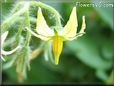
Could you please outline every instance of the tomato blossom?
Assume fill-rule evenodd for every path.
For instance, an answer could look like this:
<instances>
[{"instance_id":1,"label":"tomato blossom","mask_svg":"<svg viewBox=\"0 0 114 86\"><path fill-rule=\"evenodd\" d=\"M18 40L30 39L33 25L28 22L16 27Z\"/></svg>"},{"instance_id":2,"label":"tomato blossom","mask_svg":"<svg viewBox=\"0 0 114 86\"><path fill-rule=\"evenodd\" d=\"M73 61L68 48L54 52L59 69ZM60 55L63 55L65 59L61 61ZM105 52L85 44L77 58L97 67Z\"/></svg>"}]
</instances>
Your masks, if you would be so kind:
<instances>
[{"instance_id":1,"label":"tomato blossom","mask_svg":"<svg viewBox=\"0 0 114 86\"><path fill-rule=\"evenodd\" d=\"M82 26L80 31L79 32L78 34L77 32L78 22L77 20L76 7L73 7L70 17L67 23L64 27L61 28L64 28L60 30L60 29L55 28L51 29L47 24L45 19L42 13L41 9L40 7L37 14L37 18L36 29L35 29L37 33L34 32L27 27L25 27L31 34L39 38L44 41L48 41L52 42L52 46L54 58L54 63L57 64L58 64L60 55L62 51L63 47L63 42L69 40L67 41L71 41L77 38L78 37L82 36L85 32L84 31L86 27L85 20L85 16L82 17Z\"/></svg>"}]
</instances>

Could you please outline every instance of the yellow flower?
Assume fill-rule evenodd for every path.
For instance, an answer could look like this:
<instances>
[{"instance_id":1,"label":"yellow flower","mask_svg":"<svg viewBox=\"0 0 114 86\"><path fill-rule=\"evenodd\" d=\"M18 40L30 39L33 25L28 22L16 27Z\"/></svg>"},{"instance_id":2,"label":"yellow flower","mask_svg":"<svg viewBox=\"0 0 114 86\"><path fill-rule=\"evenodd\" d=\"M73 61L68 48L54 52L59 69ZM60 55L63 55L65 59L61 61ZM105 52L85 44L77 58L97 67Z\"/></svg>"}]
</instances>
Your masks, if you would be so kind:
<instances>
[{"instance_id":1,"label":"yellow flower","mask_svg":"<svg viewBox=\"0 0 114 86\"><path fill-rule=\"evenodd\" d=\"M18 49L21 47L19 46L18 46L14 49L10 51L4 51L3 49L3 45L6 38L8 34L8 31L4 32L1 36L1 55L0 56L3 61L5 61L5 60L2 55L9 55L13 53Z\"/></svg>"},{"instance_id":2,"label":"yellow flower","mask_svg":"<svg viewBox=\"0 0 114 86\"><path fill-rule=\"evenodd\" d=\"M37 21L36 30L37 34L32 31L28 28L26 27L27 30L32 34L37 37L44 41L47 41L52 40L52 45L53 53L55 58L54 63L57 64L58 64L60 55L62 51L63 47L63 41L69 40L70 41L75 39L80 36L81 36L85 33L84 31L86 26L85 21L85 16L82 17L82 21L83 21L82 23L82 27L80 31L78 32L80 33L76 33L77 31L78 24L76 12L76 7L74 7L72 11L69 19L67 23L63 28L62 30L57 30L57 28L51 29L47 24L45 18L44 18L40 7L37 14Z\"/></svg>"}]
</instances>

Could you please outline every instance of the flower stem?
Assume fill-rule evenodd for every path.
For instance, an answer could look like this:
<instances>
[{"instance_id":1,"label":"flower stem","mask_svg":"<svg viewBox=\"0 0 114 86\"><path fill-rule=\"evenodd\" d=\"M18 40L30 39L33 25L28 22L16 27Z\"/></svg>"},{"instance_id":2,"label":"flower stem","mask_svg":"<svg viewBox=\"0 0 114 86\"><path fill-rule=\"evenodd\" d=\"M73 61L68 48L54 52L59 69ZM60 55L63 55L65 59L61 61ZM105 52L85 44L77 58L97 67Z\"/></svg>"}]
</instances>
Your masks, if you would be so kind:
<instances>
[{"instance_id":1,"label":"flower stem","mask_svg":"<svg viewBox=\"0 0 114 86\"><path fill-rule=\"evenodd\" d=\"M29 6L25 13L25 22L26 26L30 29L31 28L30 25L29 12ZM31 39L31 34L28 30L26 36L25 46L28 46L29 45L30 37ZM28 4L29 4L29 3L28 2Z\"/></svg>"},{"instance_id":2,"label":"flower stem","mask_svg":"<svg viewBox=\"0 0 114 86\"><path fill-rule=\"evenodd\" d=\"M61 17L59 13L53 8L50 6L43 3L34 1L30 1L30 6L39 6L43 8L48 10L55 15L56 24L57 26L61 26L61 22L60 17Z\"/></svg>"},{"instance_id":3,"label":"flower stem","mask_svg":"<svg viewBox=\"0 0 114 86\"><path fill-rule=\"evenodd\" d=\"M11 21L13 22L16 18L22 14L27 10L28 6L26 3L25 6L20 10L15 13L4 21L3 22L1 25L1 33L5 32L6 31L8 26L10 26L9 23L10 25Z\"/></svg>"}]
</instances>

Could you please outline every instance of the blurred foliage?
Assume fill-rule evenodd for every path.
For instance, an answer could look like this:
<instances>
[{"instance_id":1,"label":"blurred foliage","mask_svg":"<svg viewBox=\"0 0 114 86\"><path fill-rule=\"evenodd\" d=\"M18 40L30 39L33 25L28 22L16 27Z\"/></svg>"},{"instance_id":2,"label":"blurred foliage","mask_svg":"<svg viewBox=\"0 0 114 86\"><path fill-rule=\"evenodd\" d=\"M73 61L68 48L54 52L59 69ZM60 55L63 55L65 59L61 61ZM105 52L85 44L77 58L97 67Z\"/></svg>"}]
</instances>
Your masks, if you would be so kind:
<instances>
[{"instance_id":1,"label":"blurred foliage","mask_svg":"<svg viewBox=\"0 0 114 86\"><path fill-rule=\"evenodd\" d=\"M114 51L113 39L114 33L113 20L112 22L113 17L112 8L105 8L81 7L77 7L77 12L79 28L81 27L82 19L81 19L84 14L86 17L86 26L87 24L86 30L86 34L78 39L71 42L64 42L64 48L60 58L60 62L57 66L53 64L49 61L45 61L43 53L42 53L33 60L31 62L30 67L31 65L31 69L27 74L27 79L22 83L29 83L38 84L45 83L43 84L50 83L106 83L111 84L108 82L113 81L112 78L108 78L114 76L113 75L111 76L113 66L112 68L114 53L113 55ZM50 2L43 0L44 3L48 4L53 7L61 14L61 18L63 26L65 25L69 17L70 13L72 9L75 4L74 2L57 2L52 1ZM6 70L3 70L3 83L18 83L17 78L15 66L12 67ZM13 2L7 3L9 2L3 2L2 5L2 20L8 19L7 18L9 14L10 16L11 9L15 6ZM35 37L32 37L31 41L30 45L31 43L33 49L39 46L40 42L40 40ZM47 16L46 17L47 13L44 9L44 14L47 21L50 26L53 22L51 17L50 15L50 20ZM16 24L10 27L11 29L12 27L11 31L9 35L13 35L16 31ZM34 16L36 15L32 14L30 14ZM36 10L33 11L36 12ZM110 79L109 81L107 80Z\"/></svg>"}]
</instances>

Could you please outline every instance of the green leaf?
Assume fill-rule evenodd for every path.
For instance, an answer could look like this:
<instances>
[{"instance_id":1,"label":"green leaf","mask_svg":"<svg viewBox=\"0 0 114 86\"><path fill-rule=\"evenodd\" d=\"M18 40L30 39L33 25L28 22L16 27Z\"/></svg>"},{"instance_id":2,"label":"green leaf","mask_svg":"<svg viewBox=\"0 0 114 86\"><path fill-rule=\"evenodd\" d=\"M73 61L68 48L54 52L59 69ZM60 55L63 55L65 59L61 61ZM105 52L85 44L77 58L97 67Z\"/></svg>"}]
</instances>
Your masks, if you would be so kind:
<instances>
[{"instance_id":1,"label":"green leaf","mask_svg":"<svg viewBox=\"0 0 114 86\"><path fill-rule=\"evenodd\" d=\"M95 7L95 9L99 14L104 21L108 24L110 25L108 26L110 26L112 30L114 30L113 23L113 7Z\"/></svg>"},{"instance_id":2,"label":"green leaf","mask_svg":"<svg viewBox=\"0 0 114 86\"><path fill-rule=\"evenodd\" d=\"M110 76L109 77L106 82L108 84L114 84L114 69L113 69Z\"/></svg>"},{"instance_id":3,"label":"green leaf","mask_svg":"<svg viewBox=\"0 0 114 86\"><path fill-rule=\"evenodd\" d=\"M96 72L96 76L103 81L106 82L106 81L108 77L108 76L105 71L101 70L97 70Z\"/></svg>"},{"instance_id":4,"label":"green leaf","mask_svg":"<svg viewBox=\"0 0 114 86\"><path fill-rule=\"evenodd\" d=\"M108 61L104 59L100 56L99 47L99 46L103 46L101 45L100 45L94 41L94 40L87 36L84 36L78 39L78 40L67 43L67 46L74 52L72 53L76 53L75 54L79 60L80 60L87 65L93 68L98 69L106 70L110 68L112 64L111 60L109 61L108 59ZM103 42L102 40L101 42Z\"/></svg>"}]
</instances>

